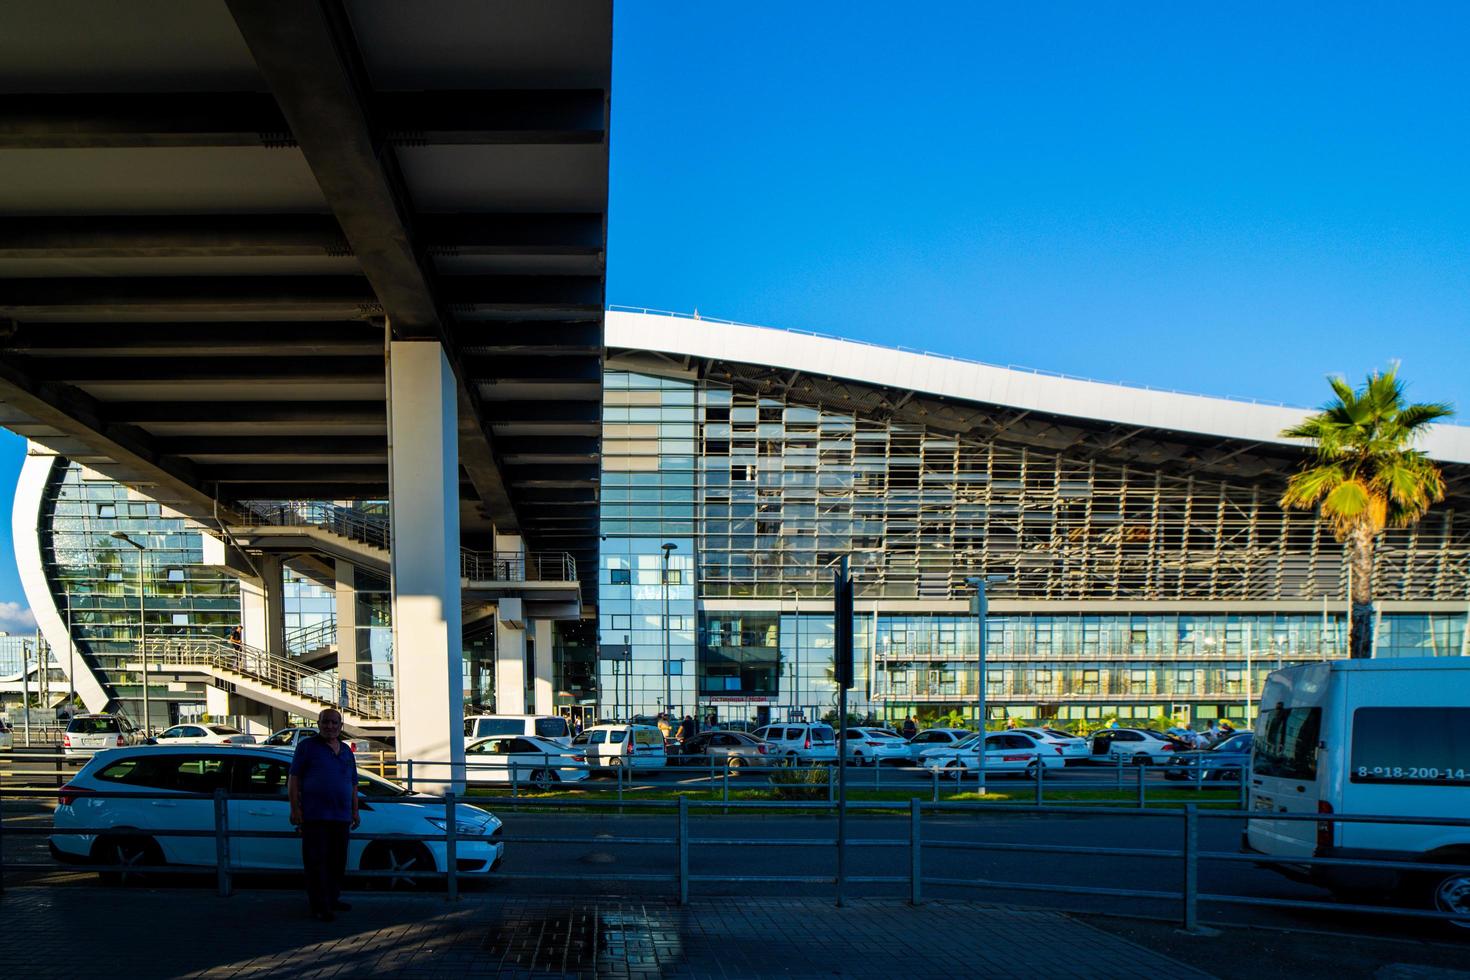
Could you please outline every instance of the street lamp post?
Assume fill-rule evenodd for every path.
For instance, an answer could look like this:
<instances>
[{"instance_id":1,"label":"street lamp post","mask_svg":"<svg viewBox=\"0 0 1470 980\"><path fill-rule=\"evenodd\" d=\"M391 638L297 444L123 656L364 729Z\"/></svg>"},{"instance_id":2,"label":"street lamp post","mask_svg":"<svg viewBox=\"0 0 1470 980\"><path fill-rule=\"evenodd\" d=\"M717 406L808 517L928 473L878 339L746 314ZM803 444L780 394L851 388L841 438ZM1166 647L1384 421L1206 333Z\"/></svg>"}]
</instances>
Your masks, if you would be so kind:
<instances>
[{"instance_id":1,"label":"street lamp post","mask_svg":"<svg viewBox=\"0 0 1470 980\"><path fill-rule=\"evenodd\" d=\"M663 659L665 683L664 700L664 711L671 711L671 677L669 603L669 563L670 553L678 548L675 543L667 542L661 545L663 561L662 570L663 602Z\"/></svg>"},{"instance_id":2,"label":"street lamp post","mask_svg":"<svg viewBox=\"0 0 1470 980\"><path fill-rule=\"evenodd\" d=\"M977 708L979 719L979 741L977 757L978 792L982 797L986 791L986 757L987 753L986 730L987 700L986 658L987 648L986 623L988 608L986 589L988 583L1000 583L1006 580L1005 576L993 575L981 577L966 577L966 583L975 586L976 591L972 601L972 609L977 625L977 651L978 673Z\"/></svg>"},{"instance_id":3,"label":"street lamp post","mask_svg":"<svg viewBox=\"0 0 1470 980\"><path fill-rule=\"evenodd\" d=\"M146 633L145 579L147 547L131 538L125 531L113 531L111 536L130 545L139 551L139 573L138 577L140 622L139 644L142 658L143 674L143 731L145 738L149 733L151 722L151 705L149 687L150 682Z\"/></svg>"},{"instance_id":4,"label":"street lamp post","mask_svg":"<svg viewBox=\"0 0 1470 980\"><path fill-rule=\"evenodd\" d=\"M792 685L794 706L797 720L803 717L801 709L800 676L800 593L797 589L793 594L795 603L794 622L793 681Z\"/></svg>"}]
</instances>

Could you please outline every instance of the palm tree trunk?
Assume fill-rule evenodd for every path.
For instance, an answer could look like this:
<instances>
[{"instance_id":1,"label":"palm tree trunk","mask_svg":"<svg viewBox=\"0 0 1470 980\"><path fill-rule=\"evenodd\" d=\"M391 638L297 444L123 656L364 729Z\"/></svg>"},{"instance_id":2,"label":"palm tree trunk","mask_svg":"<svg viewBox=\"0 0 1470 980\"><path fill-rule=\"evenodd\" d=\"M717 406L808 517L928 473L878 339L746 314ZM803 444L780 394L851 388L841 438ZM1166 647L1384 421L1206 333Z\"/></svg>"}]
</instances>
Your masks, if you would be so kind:
<instances>
[{"instance_id":1,"label":"palm tree trunk","mask_svg":"<svg viewBox=\"0 0 1470 980\"><path fill-rule=\"evenodd\" d=\"M1374 543L1374 536L1370 528L1360 527L1353 531L1349 540L1349 560L1352 577L1350 634L1350 659L1368 659L1372 657L1374 617L1372 578Z\"/></svg>"}]
</instances>

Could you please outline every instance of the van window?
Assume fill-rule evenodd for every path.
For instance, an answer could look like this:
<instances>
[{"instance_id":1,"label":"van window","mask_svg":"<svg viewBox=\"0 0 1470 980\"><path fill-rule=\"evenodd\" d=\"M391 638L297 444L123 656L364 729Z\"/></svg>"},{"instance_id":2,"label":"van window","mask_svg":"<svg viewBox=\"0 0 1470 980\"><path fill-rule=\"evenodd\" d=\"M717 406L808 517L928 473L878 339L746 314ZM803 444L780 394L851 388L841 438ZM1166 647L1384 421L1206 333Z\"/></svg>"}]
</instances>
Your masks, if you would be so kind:
<instances>
[{"instance_id":1,"label":"van window","mask_svg":"<svg viewBox=\"0 0 1470 980\"><path fill-rule=\"evenodd\" d=\"M588 740L589 744L605 744L607 740L608 731L599 729L591 731Z\"/></svg>"},{"instance_id":2,"label":"van window","mask_svg":"<svg viewBox=\"0 0 1470 980\"><path fill-rule=\"evenodd\" d=\"M512 735L523 734L525 726L523 721L519 719L497 719L481 718L476 721L475 736L482 737L497 735Z\"/></svg>"},{"instance_id":3,"label":"van window","mask_svg":"<svg viewBox=\"0 0 1470 980\"><path fill-rule=\"evenodd\" d=\"M827 726L811 726L811 737L813 742L818 743L829 743L835 741L835 735L833 729Z\"/></svg>"},{"instance_id":4,"label":"van window","mask_svg":"<svg viewBox=\"0 0 1470 980\"><path fill-rule=\"evenodd\" d=\"M1321 707L1275 708L1262 713L1259 724L1260 735L1253 741L1252 770L1255 775L1306 781L1316 780L1317 771L1317 745L1320 737Z\"/></svg>"},{"instance_id":5,"label":"van window","mask_svg":"<svg viewBox=\"0 0 1470 980\"><path fill-rule=\"evenodd\" d=\"M1382 708L1360 708L1354 712L1351 757L1351 781L1355 783L1378 783L1470 786L1470 707L1386 707Z\"/></svg>"},{"instance_id":6,"label":"van window","mask_svg":"<svg viewBox=\"0 0 1470 980\"><path fill-rule=\"evenodd\" d=\"M626 739L627 734L625 730L612 730L608 732L610 742L614 744L622 744Z\"/></svg>"},{"instance_id":7,"label":"van window","mask_svg":"<svg viewBox=\"0 0 1470 980\"><path fill-rule=\"evenodd\" d=\"M664 741L661 733L656 729L648 729L640 728L634 730L635 744L642 746L664 746Z\"/></svg>"},{"instance_id":8,"label":"van window","mask_svg":"<svg viewBox=\"0 0 1470 980\"><path fill-rule=\"evenodd\" d=\"M121 732L119 721L113 717L79 717L71 719L66 732L73 734L116 734Z\"/></svg>"},{"instance_id":9,"label":"van window","mask_svg":"<svg viewBox=\"0 0 1470 980\"><path fill-rule=\"evenodd\" d=\"M536 718L535 723L535 734L542 737L553 738L567 737L570 733L566 720L560 717L555 718Z\"/></svg>"}]
</instances>

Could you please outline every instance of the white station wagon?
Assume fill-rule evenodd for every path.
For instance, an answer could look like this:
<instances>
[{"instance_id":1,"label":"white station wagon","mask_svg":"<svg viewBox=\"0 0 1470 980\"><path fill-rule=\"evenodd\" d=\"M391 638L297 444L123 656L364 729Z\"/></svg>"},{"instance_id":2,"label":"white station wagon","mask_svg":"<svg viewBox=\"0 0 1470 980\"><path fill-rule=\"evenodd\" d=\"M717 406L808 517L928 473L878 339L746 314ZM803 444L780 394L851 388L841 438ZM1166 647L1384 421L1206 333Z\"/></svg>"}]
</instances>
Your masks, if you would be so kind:
<instances>
[{"instance_id":1,"label":"white station wagon","mask_svg":"<svg viewBox=\"0 0 1470 980\"><path fill-rule=\"evenodd\" d=\"M55 859L68 863L148 866L175 865L191 868L218 866L213 836L178 836L170 831L213 831L215 800L189 794L212 794L216 789L253 797L228 801L228 823L234 830L279 832L289 837L232 837L229 850L232 868L289 871L302 869L301 843L290 824L286 789L292 751L262 746L128 746L97 755L59 791L50 850ZM347 866L349 871L445 872L447 842L417 839L446 832L445 808L441 803L359 770L360 834L400 835L397 840L350 840ZM457 870L465 875L489 874L502 862L501 821L487 811L462 803L456 806L456 831L467 837L456 844ZM380 879L395 884L422 884L422 880L407 877ZM139 793L139 799L94 796L98 793ZM104 830L100 835L68 833L71 828ZM126 870L101 873L121 881L130 876Z\"/></svg>"}]
</instances>

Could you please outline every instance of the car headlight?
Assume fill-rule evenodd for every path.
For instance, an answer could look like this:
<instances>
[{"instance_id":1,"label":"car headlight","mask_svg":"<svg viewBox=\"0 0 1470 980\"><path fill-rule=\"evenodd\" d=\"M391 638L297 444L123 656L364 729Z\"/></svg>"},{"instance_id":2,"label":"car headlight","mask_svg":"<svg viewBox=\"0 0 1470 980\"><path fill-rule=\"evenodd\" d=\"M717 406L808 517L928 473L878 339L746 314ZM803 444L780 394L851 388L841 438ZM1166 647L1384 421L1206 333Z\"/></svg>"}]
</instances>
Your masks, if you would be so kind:
<instances>
[{"instance_id":1,"label":"car headlight","mask_svg":"<svg viewBox=\"0 0 1470 980\"><path fill-rule=\"evenodd\" d=\"M470 822L459 818L455 824L455 834L463 836L478 836L486 833L487 825L482 822ZM436 818L430 817L425 819L432 825L441 831L447 831L447 820L443 818Z\"/></svg>"}]
</instances>

